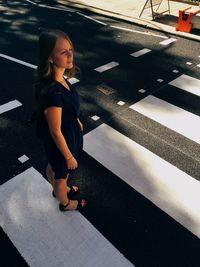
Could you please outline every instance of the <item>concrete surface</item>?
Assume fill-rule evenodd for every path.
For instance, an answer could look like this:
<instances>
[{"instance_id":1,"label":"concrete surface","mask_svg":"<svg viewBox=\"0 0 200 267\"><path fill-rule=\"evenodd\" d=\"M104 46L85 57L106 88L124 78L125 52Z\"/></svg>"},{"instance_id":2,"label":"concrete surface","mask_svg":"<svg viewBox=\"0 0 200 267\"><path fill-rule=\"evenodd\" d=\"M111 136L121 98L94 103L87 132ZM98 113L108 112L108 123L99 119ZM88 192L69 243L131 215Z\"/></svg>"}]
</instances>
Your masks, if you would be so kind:
<instances>
[{"instance_id":1,"label":"concrete surface","mask_svg":"<svg viewBox=\"0 0 200 267\"><path fill-rule=\"evenodd\" d=\"M131 22L145 27L169 33L187 38L194 40L200 40L200 32L194 33L188 33L176 31L175 27L178 21L178 12L191 6L190 12L194 12L200 9L194 2L190 4L173 1L169 1L170 9L170 13L164 11L168 10L168 0L163 0L157 12L162 15L154 21L152 17L151 8L145 9L141 17L140 16L142 10L147 0L125 0L121 1L113 0L105 1L107 0L75 0L77 1L69 0L56 0L60 4L83 9L92 12L99 14L105 15ZM153 10L156 11L157 7L156 5ZM196 20L194 24L198 24Z\"/></svg>"}]
</instances>

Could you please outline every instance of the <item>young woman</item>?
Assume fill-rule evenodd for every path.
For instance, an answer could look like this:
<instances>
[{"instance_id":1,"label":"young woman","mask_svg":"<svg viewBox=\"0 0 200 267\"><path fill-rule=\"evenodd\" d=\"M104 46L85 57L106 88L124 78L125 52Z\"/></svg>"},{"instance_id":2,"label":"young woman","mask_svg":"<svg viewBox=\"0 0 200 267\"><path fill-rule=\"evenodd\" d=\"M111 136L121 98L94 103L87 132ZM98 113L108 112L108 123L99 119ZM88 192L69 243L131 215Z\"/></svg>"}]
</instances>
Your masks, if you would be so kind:
<instances>
[{"instance_id":1,"label":"young woman","mask_svg":"<svg viewBox=\"0 0 200 267\"><path fill-rule=\"evenodd\" d=\"M40 121L38 130L42 136L48 163L46 171L47 177L53 188L53 195L56 196L60 203L59 207L61 211L73 210L83 208L86 204L86 200L70 200L69 197L78 191L78 187L74 186L70 188L67 185L67 180L71 171L77 168L83 143L83 138L82 134L83 126L79 118L80 114L79 101L78 95L74 87L70 85L64 77L65 70L70 75L74 68L73 56L74 50L72 42L64 32L57 30L51 30L42 32L39 38L39 63L37 71L37 78L35 86L36 92L36 96L38 107Z\"/></svg>"}]
</instances>

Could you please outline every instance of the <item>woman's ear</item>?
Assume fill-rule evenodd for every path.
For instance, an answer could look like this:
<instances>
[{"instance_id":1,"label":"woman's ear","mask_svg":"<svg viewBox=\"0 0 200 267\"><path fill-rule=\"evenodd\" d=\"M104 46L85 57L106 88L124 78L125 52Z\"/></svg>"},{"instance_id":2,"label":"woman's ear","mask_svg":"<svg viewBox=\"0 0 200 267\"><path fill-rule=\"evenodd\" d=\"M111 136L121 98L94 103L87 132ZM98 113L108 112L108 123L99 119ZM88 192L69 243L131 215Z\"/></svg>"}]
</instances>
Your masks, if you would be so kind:
<instances>
[{"instance_id":1,"label":"woman's ear","mask_svg":"<svg viewBox=\"0 0 200 267\"><path fill-rule=\"evenodd\" d=\"M52 64L53 64L53 61L51 57L49 57L48 61Z\"/></svg>"}]
</instances>

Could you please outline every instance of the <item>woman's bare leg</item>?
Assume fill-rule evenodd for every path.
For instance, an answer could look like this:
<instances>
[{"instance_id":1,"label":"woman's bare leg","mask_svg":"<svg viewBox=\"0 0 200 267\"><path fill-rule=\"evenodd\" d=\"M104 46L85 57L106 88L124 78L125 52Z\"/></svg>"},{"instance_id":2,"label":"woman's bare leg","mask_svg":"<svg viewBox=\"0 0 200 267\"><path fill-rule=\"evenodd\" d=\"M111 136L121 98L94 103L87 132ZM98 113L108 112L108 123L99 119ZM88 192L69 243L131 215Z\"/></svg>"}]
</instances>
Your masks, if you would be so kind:
<instances>
[{"instance_id":1,"label":"woman's bare leg","mask_svg":"<svg viewBox=\"0 0 200 267\"><path fill-rule=\"evenodd\" d=\"M46 168L46 175L50 184L51 184L54 189L55 182L55 179L54 178L55 174L52 169L51 164L50 166L49 162Z\"/></svg>"},{"instance_id":2,"label":"woman's bare leg","mask_svg":"<svg viewBox=\"0 0 200 267\"><path fill-rule=\"evenodd\" d=\"M59 202L64 206L66 206L67 204L66 210L74 210L76 209L78 205L78 201L76 200L69 200L68 196L67 195L67 191L68 191L66 183L66 178L62 178L64 179L56 179L54 183L54 191L56 195ZM84 206L86 205L86 201L84 200L82 200L81 203L82 206Z\"/></svg>"},{"instance_id":3,"label":"woman's bare leg","mask_svg":"<svg viewBox=\"0 0 200 267\"><path fill-rule=\"evenodd\" d=\"M46 175L50 184L51 184L54 189L55 183L55 178L54 180L55 174L56 173L54 173L50 164L49 162L46 168ZM73 186L74 190L77 191L78 191L78 187L77 186ZM67 185L67 181L69 176L69 174L68 174L65 180L66 180L66 185ZM67 194L70 190L70 187L67 186L67 192Z\"/></svg>"},{"instance_id":4,"label":"woman's bare leg","mask_svg":"<svg viewBox=\"0 0 200 267\"><path fill-rule=\"evenodd\" d=\"M57 198L62 205L67 205L69 202L69 200L67 196L67 189L66 182L66 178L62 178L64 179L56 179L54 182L54 191L55 193Z\"/></svg>"}]
</instances>

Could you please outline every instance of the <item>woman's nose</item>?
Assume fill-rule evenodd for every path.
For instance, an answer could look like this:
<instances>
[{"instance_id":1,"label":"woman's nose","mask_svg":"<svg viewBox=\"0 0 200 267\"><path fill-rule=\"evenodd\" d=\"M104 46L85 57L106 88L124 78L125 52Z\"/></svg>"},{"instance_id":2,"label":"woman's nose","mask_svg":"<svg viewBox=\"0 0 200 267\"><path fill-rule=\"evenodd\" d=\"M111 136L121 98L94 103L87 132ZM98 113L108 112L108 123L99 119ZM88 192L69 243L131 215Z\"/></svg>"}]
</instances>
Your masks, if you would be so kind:
<instances>
[{"instance_id":1,"label":"woman's nose","mask_svg":"<svg viewBox=\"0 0 200 267\"><path fill-rule=\"evenodd\" d=\"M71 57L72 57L73 53L72 51L66 51L66 56Z\"/></svg>"}]
</instances>

